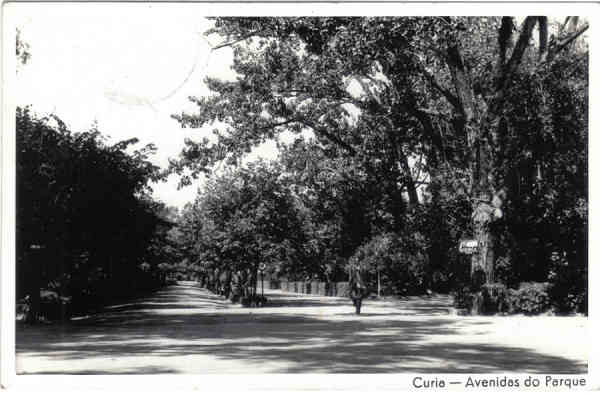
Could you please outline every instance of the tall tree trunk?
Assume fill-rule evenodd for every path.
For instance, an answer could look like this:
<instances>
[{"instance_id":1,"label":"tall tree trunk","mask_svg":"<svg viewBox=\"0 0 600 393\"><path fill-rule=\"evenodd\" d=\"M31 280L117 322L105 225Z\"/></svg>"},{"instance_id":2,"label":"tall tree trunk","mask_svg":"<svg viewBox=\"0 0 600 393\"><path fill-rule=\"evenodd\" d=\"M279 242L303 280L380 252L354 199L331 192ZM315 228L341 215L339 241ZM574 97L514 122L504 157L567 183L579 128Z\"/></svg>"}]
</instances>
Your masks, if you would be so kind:
<instances>
[{"instance_id":1,"label":"tall tree trunk","mask_svg":"<svg viewBox=\"0 0 600 393\"><path fill-rule=\"evenodd\" d=\"M494 218L494 209L492 205L493 191L489 179L490 171L491 147L485 137L485 131L486 124L496 124L480 117L477 100L478 98L474 93L469 72L463 61L458 42L455 42L448 47L448 63L451 73L453 83L465 123L468 147L471 152L471 197L473 209L471 220L474 239L478 241L478 251L471 256L471 277L474 284L480 284L493 282L494 258L494 244L489 225Z\"/></svg>"},{"instance_id":2,"label":"tall tree trunk","mask_svg":"<svg viewBox=\"0 0 600 393\"><path fill-rule=\"evenodd\" d=\"M578 28L578 17L568 17L560 31L567 29L567 35L556 42L548 42L548 18L541 16L527 16L521 25L517 40L513 42L514 17L503 17L498 34L499 55L494 77L495 92L486 105L478 105L478 100L484 100L475 94L471 81L470 70L464 63L461 52L460 34L450 35L446 52L446 61L450 72L455 94L442 90L449 102L462 116L467 137L468 148L470 149L471 193L473 210L471 219L473 235L479 244L479 251L472 256L471 263L472 280L481 283L494 281L494 241L489 224L502 216L501 204L505 196L503 191L495 191L504 189L504 185L499 183L499 179L492 179L492 153L500 150L503 128L501 123L502 107L505 103L506 92L510 89L510 82L518 70L524 55L530 44L535 25L539 23L539 47L538 60L539 64L545 64L551 61L558 52L567 48L582 34L588 29L588 25ZM451 22L451 17L445 17L447 22Z\"/></svg>"},{"instance_id":3,"label":"tall tree trunk","mask_svg":"<svg viewBox=\"0 0 600 393\"><path fill-rule=\"evenodd\" d=\"M476 285L480 282L491 283L494 281L494 239L490 229L490 224L496 217L495 212L495 208L492 203L494 196L494 190L490 180L491 169L491 145L483 138L485 125L480 121L477 133L473 135L475 142L475 154L476 158L472 166L474 184L473 185L471 198L473 209L471 220L473 231L473 235L478 244L478 252L474 254L471 259L471 276Z\"/></svg>"},{"instance_id":4,"label":"tall tree trunk","mask_svg":"<svg viewBox=\"0 0 600 393\"><path fill-rule=\"evenodd\" d=\"M491 203L491 197L487 198L484 194L477 198L475 198L472 216L473 234L479 245L478 252L472 255L471 262L471 273L472 279L476 285L493 282L494 278L494 239L489 226L494 218L494 209Z\"/></svg>"}]
</instances>

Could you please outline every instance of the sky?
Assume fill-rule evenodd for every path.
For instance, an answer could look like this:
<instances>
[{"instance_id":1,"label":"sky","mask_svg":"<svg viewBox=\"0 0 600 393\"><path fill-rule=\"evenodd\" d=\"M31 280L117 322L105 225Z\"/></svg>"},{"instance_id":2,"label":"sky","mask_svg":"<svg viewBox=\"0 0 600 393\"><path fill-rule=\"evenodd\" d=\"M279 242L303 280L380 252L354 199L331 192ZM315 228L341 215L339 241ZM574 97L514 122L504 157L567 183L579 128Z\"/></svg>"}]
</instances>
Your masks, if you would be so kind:
<instances>
[{"instance_id":1,"label":"sky","mask_svg":"<svg viewBox=\"0 0 600 393\"><path fill-rule=\"evenodd\" d=\"M5 14L12 23L21 30L22 38L30 47L31 57L27 64L19 68L15 82L14 97L17 105L30 105L38 115L56 114L74 131L86 131L96 122L100 131L113 143L134 137L140 139L137 148L152 142L159 149L151 159L156 164L166 169L169 158L176 158L183 147L185 138L198 139L211 135L209 127L202 129L183 129L170 115L184 111L193 113L195 105L189 102L188 96L202 96L210 93L202 81L207 76L229 79L236 77L231 69L232 53L228 47L211 52L211 47L220 43L217 37L206 37L203 33L211 26L211 22L202 16L212 12L211 4L190 4L174 6L167 4L110 4L56 3L52 4L8 3L5 7ZM182 190L177 190L178 176L172 175L168 180L153 185L154 197L172 206L181 207L195 198L197 188L203 184L204 177ZM277 150L274 142L269 142L254 150L250 158L276 158Z\"/></svg>"},{"instance_id":2,"label":"sky","mask_svg":"<svg viewBox=\"0 0 600 393\"><path fill-rule=\"evenodd\" d=\"M184 145L184 138L199 139L210 134L208 129L184 129L170 116L183 110L193 112L195 106L189 102L188 97L206 95L208 91L202 81L207 76L229 79L236 77L230 68L232 54L228 47L211 52L211 46L218 44L218 37L204 37L203 32L212 25L210 21L202 17L202 4L194 7L173 7L163 4L132 4L115 6L110 4L19 4L11 3L10 18L21 31L22 39L29 44L32 57L25 66L19 68L16 80L15 99L17 105L31 105L33 111L41 115L55 113L74 131L86 131L96 121L100 131L114 142L135 137L140 140L138 147L152 142L159 148L152 161L163 168L167 167L169 157L176 157ZM154 197L172 206L180 207L193 200L204 179L177 191L178 178L174 174L167 182L153 185ZM274 158L276 154L275 143L269 143L256 150L252 157Z\"/></svg>"}]
</instances>

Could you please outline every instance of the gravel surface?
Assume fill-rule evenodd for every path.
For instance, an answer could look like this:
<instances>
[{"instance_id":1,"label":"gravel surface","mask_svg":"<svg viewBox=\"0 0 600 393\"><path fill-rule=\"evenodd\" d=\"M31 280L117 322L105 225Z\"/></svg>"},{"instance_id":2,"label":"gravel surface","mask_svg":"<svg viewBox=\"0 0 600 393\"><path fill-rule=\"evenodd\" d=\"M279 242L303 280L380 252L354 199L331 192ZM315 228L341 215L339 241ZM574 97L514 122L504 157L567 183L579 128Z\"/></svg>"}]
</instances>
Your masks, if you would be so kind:
<instances>
[{"instance_id":1,"label":"gravel surface","mask_svg":"<svg viewBox=\"0 0 600 393\"><path fill-rule=\"evenodd\" d=\"M243 308L210 293L191 282L181 282L134 302L108 307L104 313L77 319L66 325L17 326L17 374L82 374L231 373L552 373L587 373L588 344L587 317L522 316L500 317L467 317L455 315L448 296L417 297L399 300L364 300L362 315L356 315L349 299L295 294L274 290L264 290L270 301L267 307L256 309Z\"/></svg>"}]
</instances>

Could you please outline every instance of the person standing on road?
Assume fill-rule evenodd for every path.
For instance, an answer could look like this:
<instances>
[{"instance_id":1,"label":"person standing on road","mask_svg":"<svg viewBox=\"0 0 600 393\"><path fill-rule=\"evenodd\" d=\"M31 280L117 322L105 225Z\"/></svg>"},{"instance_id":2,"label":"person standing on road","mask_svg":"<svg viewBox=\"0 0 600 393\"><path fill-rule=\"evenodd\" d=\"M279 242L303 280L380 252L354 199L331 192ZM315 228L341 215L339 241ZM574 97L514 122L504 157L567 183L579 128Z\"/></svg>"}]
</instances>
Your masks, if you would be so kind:
<instances>
[{"instance_id":1,"label":"person standing on road","mask_svg":"<svg viewBox=\"0 0 600 393\"><path fill-rule=\"evenodd\" d=\"M349 294L355 308L356 314L360 314L362 305L362 300L367 296L368 292L362 276L360 268L357 267L355 268L351 266L350 268L349 281Z\"/></svg>"},{"instance_id":2,"label":"person standing on road","mask_svg":"<svg viewBox=\"0 0 600 393\"><path fill-rule=\"evenodd\" d=\"M236 302L240 300L243 296L243 287L242 274L241 270L237 270L232 276L231 287L230 300L235 303Z\"/></svg>"}]
</instances>

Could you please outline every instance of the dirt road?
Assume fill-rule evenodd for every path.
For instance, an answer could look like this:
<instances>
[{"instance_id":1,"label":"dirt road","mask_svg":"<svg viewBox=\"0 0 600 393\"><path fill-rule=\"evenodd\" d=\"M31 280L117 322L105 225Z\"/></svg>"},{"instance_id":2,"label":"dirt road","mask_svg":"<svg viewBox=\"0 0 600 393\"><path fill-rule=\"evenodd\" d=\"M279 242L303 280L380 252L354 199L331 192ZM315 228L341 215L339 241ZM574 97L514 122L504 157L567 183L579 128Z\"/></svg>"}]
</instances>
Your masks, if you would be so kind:
<instances>
[{"instance_id":1,"label":"dirt road","mask_svg":"<svg viewBox=\"0 0 600 393\"><path fill-rule=\"evenodd\" d=\"M463 317L452 315L449 297L440 297L387 301L365 301L362 315L355 315L349 299L292 294L279 291L265 291L270 300L268 308L248 309L235 305L200 288L194 282L180 282L139 301L110 307L104 313L76 320L65 326L17 327L17 373L22 374L42 373L47 374L241 373L495 373L578 373L587 371L587 317Z\"/></svg>"}]
</instances>

